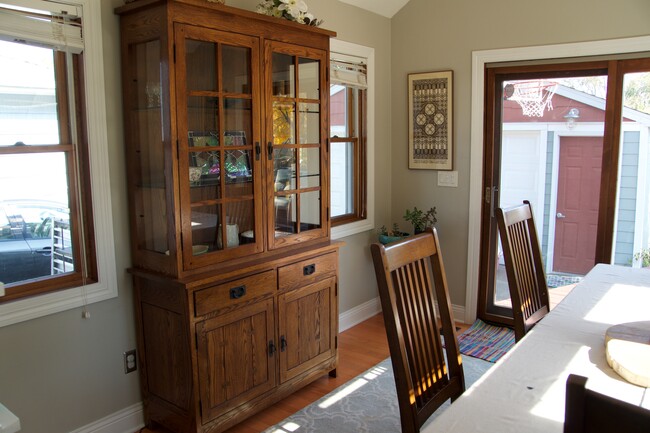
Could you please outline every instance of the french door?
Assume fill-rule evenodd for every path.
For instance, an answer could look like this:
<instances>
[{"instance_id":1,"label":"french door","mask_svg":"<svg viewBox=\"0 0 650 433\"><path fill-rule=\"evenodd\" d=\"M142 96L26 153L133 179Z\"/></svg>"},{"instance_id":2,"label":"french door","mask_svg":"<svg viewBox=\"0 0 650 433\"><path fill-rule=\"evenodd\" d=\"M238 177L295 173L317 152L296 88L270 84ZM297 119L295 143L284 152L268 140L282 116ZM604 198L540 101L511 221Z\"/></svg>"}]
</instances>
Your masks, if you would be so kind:
<instances>
[{"instance_id":1,"label":"french door","mask_svg":"<svg viewBox=\"0 0 650 433\"><path fill-rule=\"evenodd\" d=\"M485 123L481 233L478 316L485 321L512 324L512 314L495 215L496 207L507 208L528 199L532 205L550 287L576 281L597 263L614 263L638 267L637 253L650 246L650 223L647 218L650 201L650 185L647 179L650 120L650 58L518 66L491 66L486 68Z\"/></svg>"}]
</instances>

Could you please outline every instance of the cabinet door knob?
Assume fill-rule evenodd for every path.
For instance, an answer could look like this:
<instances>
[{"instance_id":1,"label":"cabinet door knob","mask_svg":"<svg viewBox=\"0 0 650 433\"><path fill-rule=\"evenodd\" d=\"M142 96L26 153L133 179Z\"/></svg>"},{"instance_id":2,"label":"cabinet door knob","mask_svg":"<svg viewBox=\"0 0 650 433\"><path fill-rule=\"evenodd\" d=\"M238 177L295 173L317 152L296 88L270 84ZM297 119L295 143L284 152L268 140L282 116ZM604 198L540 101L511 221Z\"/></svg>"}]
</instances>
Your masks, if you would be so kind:
<instances>
[{"instance_id":1,"label":"cabinet door knob","mask_svg":"<svg viewBox=\"0 0 650 433\"><path fill-rule=\"evenodd\" d=\"M276 347L274 343L274 341L270 340L268 344L268 351L269 357L272 357L276 351Z\"/></svg>"},{"instance_id":2,"label":"cabinet door knob","mask_svg":"<svg viewBox=\"0 0 650 433\"><path fill-rule=\"evenodd\" d=\"M261 146L259 142L255 142L255 158L256 160L260 160L261 152Z\"/></svg>"},{"instance_id":3,"label":"cabinet door knob","mask_svg":"<svg viewBox=\"0 0 650 433\"><path fill-rule=\"evenodd\" d=\"M267 144L267 148L268 156L267 154L268 160L272 160L273 154L273 145L271 141L270 140Z\"/></svg>"},{"instance_id":4,"label":"cabinet door knob","mask_svg":"<svg viewBox=\"0 0 650 433\"><path fill-rule=\"evenodd\" d=\"M280 340L280 348L281 352L284 352L286 349L287 345L287 341L285 336L283 335Z\"/></svg>"}]
</instances>

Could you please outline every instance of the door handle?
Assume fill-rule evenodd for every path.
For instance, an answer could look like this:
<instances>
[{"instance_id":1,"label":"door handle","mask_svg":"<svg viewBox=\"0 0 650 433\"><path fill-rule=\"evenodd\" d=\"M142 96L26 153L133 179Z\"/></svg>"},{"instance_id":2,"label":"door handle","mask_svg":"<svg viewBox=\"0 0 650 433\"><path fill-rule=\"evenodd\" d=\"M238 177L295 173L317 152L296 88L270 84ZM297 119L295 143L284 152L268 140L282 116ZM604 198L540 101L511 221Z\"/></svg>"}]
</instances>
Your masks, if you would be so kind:
<instances>
[{"instance_id":1,"label":"door handle","mask_svg":"<svg viewBox=\"0 0 650 433\"><path fill-rule=\"evenodd\" d=\"M559 211L556 215L557 218L560 219L566 218L566 216L560 212Z\"/></svg>"}]
</instances>

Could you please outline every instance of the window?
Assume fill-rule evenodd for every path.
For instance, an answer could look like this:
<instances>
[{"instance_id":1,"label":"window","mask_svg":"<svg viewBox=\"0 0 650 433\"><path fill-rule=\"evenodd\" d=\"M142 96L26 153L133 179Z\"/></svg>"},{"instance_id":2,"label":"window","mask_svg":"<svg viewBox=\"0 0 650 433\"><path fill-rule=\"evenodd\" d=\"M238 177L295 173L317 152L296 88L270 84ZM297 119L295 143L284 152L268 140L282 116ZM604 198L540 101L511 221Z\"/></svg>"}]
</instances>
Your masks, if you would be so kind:
<instances>
[{"instance_id":1,"label":"window","mask_svg":"<svg viewBox=\"0 0 650 433\"><path fill-rule=\"evenodd\" d=\"M374 50L357 45L334 40L331 47L330 124L330 153L331 205L330 212L333 228L332 237L345 236L373 228L373 177L374 147L373 139L374 95L373 82Z\"/></svg>"},{"instance_id":2,"label":"window","mask_svg":"<svg viewBox=\"0 0 650 433\"><path fill-rule=\"evenodd\" d=\"M0 281L5 285L0 291L0 326L114 296L116 292L109 193L105 182L96 181L99 173L107 172L105 108L99 94L104 92L100 31L94 37L85 32L82 39L82 25L101 24L99 6L88 0L63 4L51 1L1 0L0 5L0 99Z\"/></svg>"}]
</instances>

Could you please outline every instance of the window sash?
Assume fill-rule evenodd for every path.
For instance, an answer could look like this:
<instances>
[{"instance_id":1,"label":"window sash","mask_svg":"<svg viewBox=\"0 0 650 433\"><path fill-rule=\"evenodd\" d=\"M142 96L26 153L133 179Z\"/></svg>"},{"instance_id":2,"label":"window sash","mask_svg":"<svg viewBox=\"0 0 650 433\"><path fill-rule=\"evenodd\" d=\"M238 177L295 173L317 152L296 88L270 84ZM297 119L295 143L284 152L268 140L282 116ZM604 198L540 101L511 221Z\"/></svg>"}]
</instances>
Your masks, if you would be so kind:
<instances>
[{"instance_id":1,"label":"window sash","mask_svg":"<svg viewBox=\"0 0 650 433\"><path fill-rule=\"evenodd\" d=\"M367 90L368 85L367 74L367 67L363 59L336 53L332 53L330 61L330 78L331 84L340 84Z\"/></svg>"}]
</instances>

